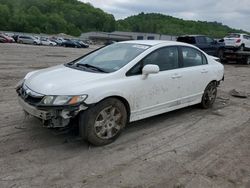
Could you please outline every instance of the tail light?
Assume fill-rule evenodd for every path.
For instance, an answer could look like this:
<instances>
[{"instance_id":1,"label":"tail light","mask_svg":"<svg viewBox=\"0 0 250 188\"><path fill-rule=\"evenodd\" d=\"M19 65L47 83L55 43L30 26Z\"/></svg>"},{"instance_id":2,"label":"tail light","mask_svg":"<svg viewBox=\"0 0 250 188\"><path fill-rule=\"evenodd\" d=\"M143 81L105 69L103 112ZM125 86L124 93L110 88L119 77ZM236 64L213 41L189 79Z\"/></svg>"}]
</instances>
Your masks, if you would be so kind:
<instances>
[{"instance_id":1,"label":"tail light","mask_svg":"<svg viewBox=\"0 0 250 188\"><path fill-rule=\"evenodd\" d=\"M237 39L236 43L240 43L241 41L241 39Z\"/></svg>"}]
</instances>

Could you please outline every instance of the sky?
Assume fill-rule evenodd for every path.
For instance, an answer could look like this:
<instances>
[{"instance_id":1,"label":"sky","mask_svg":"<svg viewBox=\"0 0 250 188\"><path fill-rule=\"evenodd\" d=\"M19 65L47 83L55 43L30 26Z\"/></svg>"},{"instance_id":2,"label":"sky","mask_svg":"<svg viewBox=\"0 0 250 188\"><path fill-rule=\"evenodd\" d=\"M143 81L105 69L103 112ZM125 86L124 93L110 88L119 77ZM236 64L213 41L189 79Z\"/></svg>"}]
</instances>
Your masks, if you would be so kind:
<instances>
[{"instance_id":1,"label":"sky","mask_svg":"<svg viewBox=\"0 0 250 188\"><path fill-rule=\"evenodd\" d=\"M246 30L250 32L250 0L185 0L80 0L80 1L89 3L96 7L100 8L106 12L113 14L116 19L122 19L132 15L135 15L141 12L148 13L160 13L188 20L215 21L220 22L233 28Z\"/></svg>"}]
</instances>

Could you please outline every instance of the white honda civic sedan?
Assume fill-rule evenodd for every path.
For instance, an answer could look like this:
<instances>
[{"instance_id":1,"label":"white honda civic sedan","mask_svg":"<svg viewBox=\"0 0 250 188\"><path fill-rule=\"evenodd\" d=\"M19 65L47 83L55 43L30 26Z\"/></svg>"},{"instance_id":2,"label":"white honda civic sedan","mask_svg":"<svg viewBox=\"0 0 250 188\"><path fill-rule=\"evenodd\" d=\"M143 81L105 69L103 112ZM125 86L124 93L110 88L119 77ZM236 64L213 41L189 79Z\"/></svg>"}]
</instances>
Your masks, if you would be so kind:
<instances>
[{"instance_id":1,"label":"white honda civic sedan","mask_svg":"<svg viewBox=\"0 0 250 188\"><path fill-rule=\"evenodd\" d=\"M129 41L117 43L99 49L81 57L71 62L61 65L28 73L22 81L17 86L18 99L25 112L42 120L43 124L49 127L65 127L70 125L71 120L79 120L79 131L82 137L89 142L95 145L102 145L109 144L117 138L127 123L153 116L199 103L204 108L208 108L212 106L216 98L217 92L217 87L224 78L224 69L222 64L216 61L214 57L208 55L194 46L183 43L168 41L151 41Z\"/></svg>"}]
</instances>

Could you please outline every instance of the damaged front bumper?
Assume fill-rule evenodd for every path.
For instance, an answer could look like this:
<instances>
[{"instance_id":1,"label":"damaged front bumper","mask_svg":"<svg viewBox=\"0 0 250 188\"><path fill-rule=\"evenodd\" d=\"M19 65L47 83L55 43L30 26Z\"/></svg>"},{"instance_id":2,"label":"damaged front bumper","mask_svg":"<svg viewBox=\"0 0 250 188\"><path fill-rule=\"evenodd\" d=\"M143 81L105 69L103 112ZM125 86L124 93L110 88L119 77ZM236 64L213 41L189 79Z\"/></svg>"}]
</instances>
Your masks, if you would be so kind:
<instances>
[{"instance_id":1,"label":"damaged front bumper","mask_svg":"<svg viewBox=\"0 0 250 188\"><path fill-rule=\"evenodd\" d=\"M77 104L79 105L55 106L45 106L41 107L37 106L34 106L25 101L21 96L18 96L18 99L19 103L22 107L25 112L30 115L40 119L46 127L53 128L66 127L69 123L71 118L74 118L79 112L87 109L88 107L85 103Z\"/></svg>"}]
</instances>

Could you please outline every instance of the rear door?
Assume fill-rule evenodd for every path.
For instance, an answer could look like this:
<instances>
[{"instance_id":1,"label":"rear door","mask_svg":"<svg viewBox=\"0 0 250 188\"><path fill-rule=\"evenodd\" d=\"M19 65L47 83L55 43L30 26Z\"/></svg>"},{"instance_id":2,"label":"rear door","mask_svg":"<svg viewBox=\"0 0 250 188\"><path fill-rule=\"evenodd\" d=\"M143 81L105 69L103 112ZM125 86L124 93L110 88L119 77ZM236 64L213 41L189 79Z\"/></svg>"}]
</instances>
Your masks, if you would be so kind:
<instances>
[{"instance_id":1,"label":"rear door","mask_svg":"<svg viewBox=\"0 0 250 188\"><path fill-rule=\"evenodd\" d=\"M194 48L190 47L180 47L181 59L181 64L182 68L180 68L180 73L182 76L180 79L181 98L181 102L182 104L189 103L197 103L201 101L202 95L206 87L210 81L210 76L211 72L210 67L207 62L207 60L204 54L200 51Z\"/></svg>"}]
</instances>

